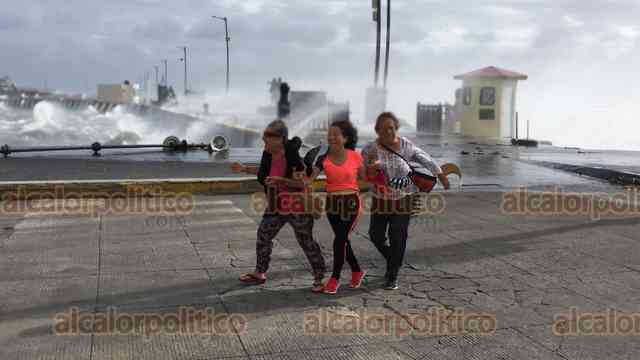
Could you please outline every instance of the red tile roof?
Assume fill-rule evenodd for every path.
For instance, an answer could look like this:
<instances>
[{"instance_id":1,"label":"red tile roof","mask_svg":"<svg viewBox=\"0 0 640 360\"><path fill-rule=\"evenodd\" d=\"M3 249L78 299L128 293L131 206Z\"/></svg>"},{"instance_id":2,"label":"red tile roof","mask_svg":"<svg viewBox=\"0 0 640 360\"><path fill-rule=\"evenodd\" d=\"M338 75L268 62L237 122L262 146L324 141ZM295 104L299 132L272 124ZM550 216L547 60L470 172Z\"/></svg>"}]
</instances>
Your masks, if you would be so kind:
<instances>
[{"instance_id":1,"label":"red tile roof","mask_svg":"<svg viewBox=\"0 0 640 360\"><path fill-rule=\"evenodd\" d=\"M503 78L521 80L525 80L529 77L527 75L519 73L504 69L498 68L493 66L489 66L484 68L473 71L469 73L454 76L454 79L460 80L478 78Z\"/></svg>"}]
</instances>

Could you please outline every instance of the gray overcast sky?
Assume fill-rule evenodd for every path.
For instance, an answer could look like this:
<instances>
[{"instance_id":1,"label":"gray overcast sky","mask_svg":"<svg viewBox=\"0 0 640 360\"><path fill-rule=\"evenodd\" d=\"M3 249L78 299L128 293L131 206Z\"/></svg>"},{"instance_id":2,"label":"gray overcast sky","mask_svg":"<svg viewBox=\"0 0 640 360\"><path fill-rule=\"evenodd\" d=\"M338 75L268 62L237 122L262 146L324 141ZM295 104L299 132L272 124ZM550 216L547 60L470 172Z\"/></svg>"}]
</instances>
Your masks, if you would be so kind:
<instances>
[{"instance_id":1,"label":"gray overcast sky","mask_svg":"<svg viewBox=\"0 0 640 360\"><path fill-rule=\"evenodd\" d=\"M0 1L0 75L8 74L21 86L42 86L46 78L50 87L76 92L93 92L96 83L138 79L164 58L170 59L170 80L181 92L180 44L191 47L191 84L195 90L218 91L224 88L224 23L211 20L210 15L228 16L231 36L232 87L239 93L267 98L267 80L280 75L296 89L327 90L335 100L350 100L356 116L361 117L364 88L372 84L375 30L370 11L371 0L330 1L306 0L186 0L182 2L154 0L50 0ZM635 100L640 94L637 71L640 2L627 0L572 1L564 0L463 1L453 0L394 0L389 107L413 122L415 118L415 102L450 102L458 81L453 80L453 75L492 65L527 73L531 79L520 83L519 108L522 120L530 119L534 135L568 145L628 148L639 143L640 126L634 115L639 113Z\"/></svg>"}]
</instances>

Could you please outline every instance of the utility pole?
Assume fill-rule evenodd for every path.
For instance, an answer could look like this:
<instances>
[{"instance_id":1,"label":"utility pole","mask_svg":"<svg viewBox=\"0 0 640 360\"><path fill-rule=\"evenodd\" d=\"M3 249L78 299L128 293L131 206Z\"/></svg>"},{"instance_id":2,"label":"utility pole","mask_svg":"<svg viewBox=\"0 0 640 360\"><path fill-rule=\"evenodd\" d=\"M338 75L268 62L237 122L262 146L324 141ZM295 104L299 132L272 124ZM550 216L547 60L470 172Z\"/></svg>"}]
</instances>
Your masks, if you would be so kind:
<instances>
[{"instance_id":1,"label":"utility pole","mask_svg":"<svg viewBox=\"0 0 640 360\"><path fill-rule=\"evenodd\" d=\"M379 71L380 63L381 38L381 15L380 17L381 9L381 0L373 0L373 6L374 20L376 23L376 50L375 67L374 88L378 86Z\"/></svg>"},{"instance_id":2,"label":"utility pole","mask_svg":"<svg viewBox=\"0 0 640 360\"><path fill-rule=\"evenodd\" d=\"M376 47L375 62L374 83L373 87L369 87L366 91L365 110L365 118L369 120L374 119L386 108L386 88L378 88L380 69L381 36L381 0L372 0L373 16L373 20L376 24ZM385 87L386 85L386 78L385 80Z\"/></svg>"},{"instance_id":3,"label":"utility pole","mask_svg":"<svg viewBox=\"0 0 640 360\"><path fill-rule=\"evenodd\" d=\"M184 50L184 57L180 60L184 62L184 92L185 96L187 96L189 92L188 87L188 81L187 79L188 69L187 50L187 46L177 47Z\"/></svg>"},{"instance_id":4,"label":"utility pole","mask_svg":"<svg viewBox=\"0 0 640 360\"><path fill-rule=\"evenodd\" d=\"M230 68L229 62L230 64L229 55L229 45L230 39L228 29L228 18L224 17L212 16L212 18L220 20L223 20L225 24L225 30L226 52L226 92L228 95L230 85L229 74L230 73L229 66Z\"/></svg>"},{"instance_id":5,"label":"utility pole","mask_svg":"<svg viewBox=\"0 0 640 360\"><path fill-rule=\"evenodd\" d=\"M385 58L384 81L383 86L385 90L387 88L388 68L389 64L390 42L391 17L391 0L387 0L387 13L386 36L386 51Z\"/></svg>"},{"instance_id":6,"label":"utility pole","mask_svg":"<svg viewBox=\"0 0 640 360\"><path fill-rule=\"evenodd\" d=\"M168 86L168 61L169 60L165 59L161 61L164 63L164 75L163 82L164 86Z\"/></svg>"},{"instance_id":7,"label":"utility pole","mask_svg":"<svg viewBox=\"0 0 640 360\"><path fill-rule=\"evenodd\" d=\"M145 104L147 103L148 93L148 83L149 73L147 72L145 72L143 76L142 86L142 90L143 98L142 103Z\"/></svg>"}]
</instances>

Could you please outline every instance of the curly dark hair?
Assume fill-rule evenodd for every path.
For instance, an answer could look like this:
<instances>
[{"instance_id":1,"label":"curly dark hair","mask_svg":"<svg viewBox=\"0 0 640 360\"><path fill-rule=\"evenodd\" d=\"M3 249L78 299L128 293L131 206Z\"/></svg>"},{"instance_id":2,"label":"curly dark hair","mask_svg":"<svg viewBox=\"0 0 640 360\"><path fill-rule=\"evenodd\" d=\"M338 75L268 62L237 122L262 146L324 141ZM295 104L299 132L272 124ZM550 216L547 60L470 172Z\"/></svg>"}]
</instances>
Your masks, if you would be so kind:
<instances>
[{"instance_id":1,"label":"curly dark hair","mask_svg":"<svg viewBox=\"0 0 640 360\"><path fill-rule=\"evenodd\" d=\"M357 130L352 123L348 120L338 120L333 122L332 122L330 126L334 126L340 129L342 134L347 140L344 146L347 149L355 150L358 139L358 135Z\"/></svg>"},{"instance_id":2,"label":"curly dark hair","mask_svg":"<svg viewBox=\"0 0 640 360\"><path fill-rule=\"evenodd\" d=\"M375 125L375 130L378 131L384 120L388 119L392 119L394 123L396 130L400 128L400 122L399 120L393 112L383 112L377 117Z\"/></svg>"}]
</instances>

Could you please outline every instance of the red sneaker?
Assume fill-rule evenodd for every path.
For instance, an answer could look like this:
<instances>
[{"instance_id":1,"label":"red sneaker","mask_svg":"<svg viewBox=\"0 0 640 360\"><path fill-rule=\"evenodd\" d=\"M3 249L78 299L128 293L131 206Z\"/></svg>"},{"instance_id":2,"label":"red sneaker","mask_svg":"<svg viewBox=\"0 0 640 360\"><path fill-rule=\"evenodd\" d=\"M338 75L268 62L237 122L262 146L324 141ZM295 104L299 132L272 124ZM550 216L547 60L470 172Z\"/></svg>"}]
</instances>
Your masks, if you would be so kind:
<instances>
[{"instance_id":1,"label":"red sneaker","mask_svg":"<svg viewBox=\"0 0 640 360\"><path fill-rule=\"evenodd\" d=\"M326 294L336 294L338 289L340 286L339 280L333 277L331 277L325 285L324 288L323 292Z\"/></svg>"},{"instance_id":2,"label":"red sneaker","mask_svg":"<svg viewBox=\"0 0 640 360\"><path fill-rule=\"evenodd\" d=\"M349 287L354 289L359 288L366 274L366 271L362 271L358 272L354 272L352 273L352 277L350 285L351 286Z\"/></svg>"},{"instance_id":3,"label":"red sneaker","mask_svg":"<svg viewBox=\"0 0 640 360\"><path fill-rule=\"evenodd\" d=\"M266 281L266 277L264 273L260 274L253 273L249 273L241 276L239 280L245 284L256 285L264 284Z\"/></svg>"}]
</instances>

